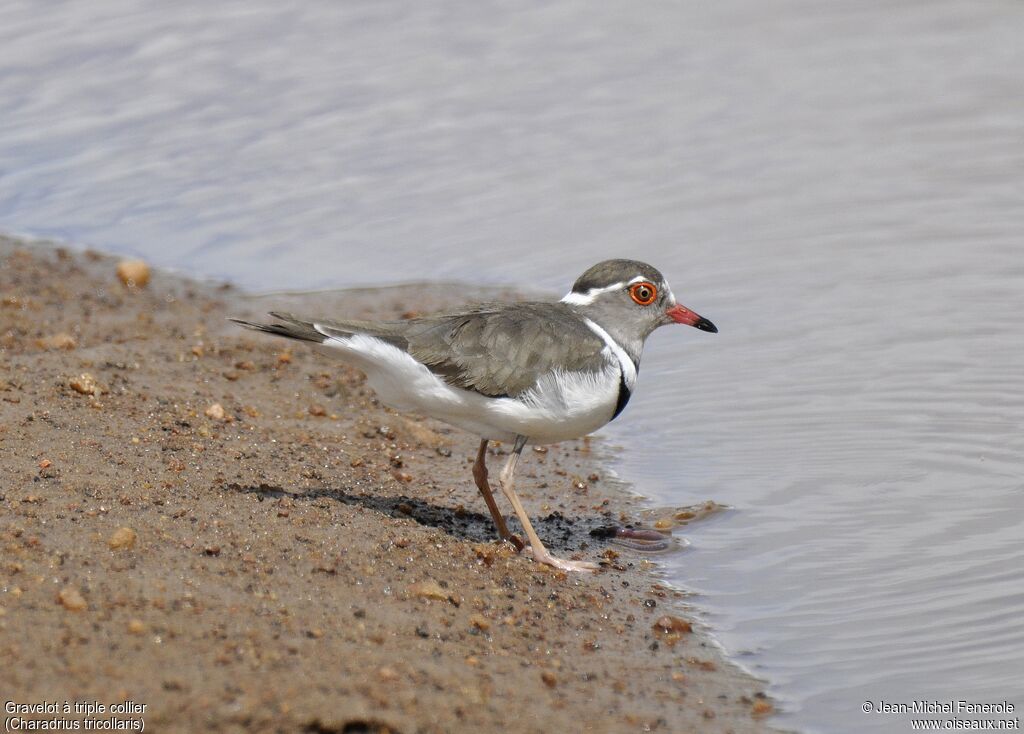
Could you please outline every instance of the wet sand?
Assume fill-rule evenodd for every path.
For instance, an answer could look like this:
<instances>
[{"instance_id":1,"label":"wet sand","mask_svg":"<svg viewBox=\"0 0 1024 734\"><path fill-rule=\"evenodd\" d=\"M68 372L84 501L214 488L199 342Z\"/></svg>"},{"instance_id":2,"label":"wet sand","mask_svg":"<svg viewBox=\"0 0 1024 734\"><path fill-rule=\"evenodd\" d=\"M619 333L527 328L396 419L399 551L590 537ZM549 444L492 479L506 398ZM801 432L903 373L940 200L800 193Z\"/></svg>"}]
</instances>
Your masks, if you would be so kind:
<instances>
[{"instance_id":1,"label":"wet sand","mask_svg":"<svg viewBox=\"0 0 1024 734\"><path fill-rule=\"evenodd\" d=\"M519 473L521 494L544 540L554 552L604 562L593 577L554 572L499 545L469 470L478 440L436 422L398 414L380 406L358 372L301 346L248 333L224 321L226 316L255 317L272 305L315 313L328 309L365 317L396 317L455 304L480 294L445 285L260 298L156 271L146 288L127 288L115 277L116 259L0 238L0 689L4 700L21 704L130 701L147 708L112 718L144 720L146 731L469 732L768 731L763 684L727 662L686 609L683 595L662 585L644 557L590 535L592 529L637 518L642 508L626 489L602 474L595 439L528 451ZM507 449L498 446L488 461L494 476Z\"/></svg>"}]
</instances>

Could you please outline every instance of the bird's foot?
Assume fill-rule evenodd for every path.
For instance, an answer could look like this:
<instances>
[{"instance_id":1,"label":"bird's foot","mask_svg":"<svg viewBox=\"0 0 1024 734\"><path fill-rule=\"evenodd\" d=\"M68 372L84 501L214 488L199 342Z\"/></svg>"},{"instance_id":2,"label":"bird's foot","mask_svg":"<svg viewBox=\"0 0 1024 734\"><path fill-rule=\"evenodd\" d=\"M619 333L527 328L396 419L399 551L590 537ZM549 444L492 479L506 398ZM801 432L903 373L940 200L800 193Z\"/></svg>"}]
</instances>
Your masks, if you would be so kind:
<instances>
[{"instance_id":1,"label":"bird's foot","mask_svg":"<svg viewBox=\"0 0 1024 734\"><path fill-rule=\"evenodd\" d=\"M523 552L531 557L537 562L568 572L592 573L600 569L597 564L585 561L576 561L555 557L545 550L539 554L532 548L526 548Z\"/></svg>"}]
</instances>

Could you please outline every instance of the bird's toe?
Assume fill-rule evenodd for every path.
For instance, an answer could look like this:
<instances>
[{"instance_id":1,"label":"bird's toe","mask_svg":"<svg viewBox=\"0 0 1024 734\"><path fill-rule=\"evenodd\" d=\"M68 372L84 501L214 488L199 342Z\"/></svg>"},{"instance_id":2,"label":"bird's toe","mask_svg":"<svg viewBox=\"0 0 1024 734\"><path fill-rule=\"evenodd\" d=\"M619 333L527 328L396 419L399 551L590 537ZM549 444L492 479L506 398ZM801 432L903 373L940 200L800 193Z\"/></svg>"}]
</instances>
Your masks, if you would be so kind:
<instances>
[{"instance_id":1,"label":"bird's toe","mask_svg":"<svg viewBox=\"0 0 1024 734\"><path fill-rule=\"evenodd\" d=\"M568 572L592 573L597 571L599 568L598 564L586 561L577 561L555 557L546 552L537 554L532 548L526 548L523 552L533 557L538 562Z\"/></svg>"}]
</instances>

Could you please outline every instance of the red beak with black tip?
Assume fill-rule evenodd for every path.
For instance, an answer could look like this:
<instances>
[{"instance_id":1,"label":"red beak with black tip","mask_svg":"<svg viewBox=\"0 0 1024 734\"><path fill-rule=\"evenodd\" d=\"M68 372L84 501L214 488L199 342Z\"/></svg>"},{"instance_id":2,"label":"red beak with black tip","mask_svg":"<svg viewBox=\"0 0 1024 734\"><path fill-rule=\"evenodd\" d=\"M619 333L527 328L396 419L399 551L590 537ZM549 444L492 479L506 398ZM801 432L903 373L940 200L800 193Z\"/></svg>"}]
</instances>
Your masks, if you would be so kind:
<instances>
[{"instance_id":1,"label":"red beak with black tip","mask_svg":"<svg viewBox=\"0 0 1024 734\"><path fill-rule=\"evenodd\" d=\"M686 308L681 305L676 305L666 310L666 314L673 322L683 324L689 325L701 330L713 333L717 333L718 329L711 321Z\"/></svg>"}]
</instances>

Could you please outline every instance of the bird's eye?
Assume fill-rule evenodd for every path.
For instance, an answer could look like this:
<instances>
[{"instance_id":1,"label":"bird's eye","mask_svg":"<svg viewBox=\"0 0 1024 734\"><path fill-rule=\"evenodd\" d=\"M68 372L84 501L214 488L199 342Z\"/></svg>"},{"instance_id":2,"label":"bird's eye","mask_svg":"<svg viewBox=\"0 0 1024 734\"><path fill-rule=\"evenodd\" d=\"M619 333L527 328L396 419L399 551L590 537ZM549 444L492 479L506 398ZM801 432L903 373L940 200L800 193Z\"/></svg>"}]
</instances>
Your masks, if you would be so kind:
<instances>
[{"instance_id":1,"label":"bird's eye","mask_svg":"<svg viewBox=\"0 0 1024 734\"><path fill-rule=\"evenodd\" d=\"M654 302L657 297L657 290L655 286L648 282L641 282L632 286L629 291L632 299L638 304L642 306L647 306Z\"/></svg>"}]
</instances>

